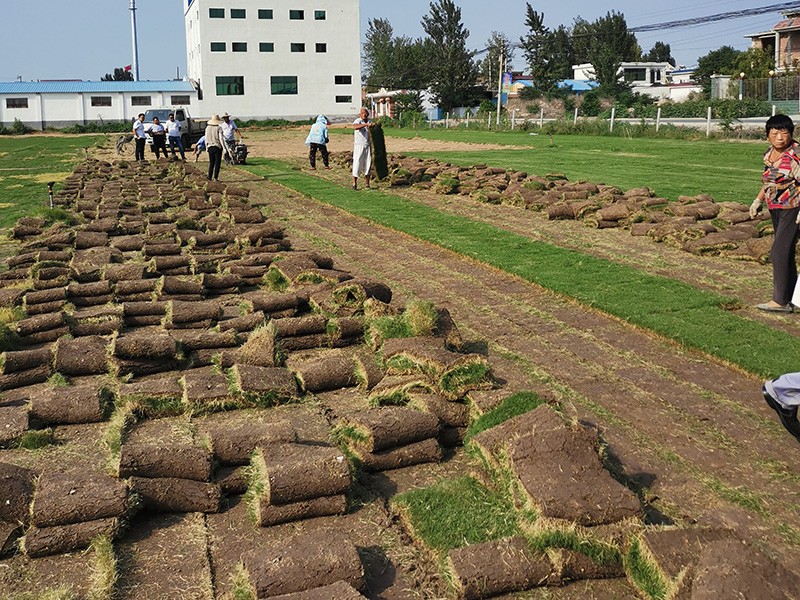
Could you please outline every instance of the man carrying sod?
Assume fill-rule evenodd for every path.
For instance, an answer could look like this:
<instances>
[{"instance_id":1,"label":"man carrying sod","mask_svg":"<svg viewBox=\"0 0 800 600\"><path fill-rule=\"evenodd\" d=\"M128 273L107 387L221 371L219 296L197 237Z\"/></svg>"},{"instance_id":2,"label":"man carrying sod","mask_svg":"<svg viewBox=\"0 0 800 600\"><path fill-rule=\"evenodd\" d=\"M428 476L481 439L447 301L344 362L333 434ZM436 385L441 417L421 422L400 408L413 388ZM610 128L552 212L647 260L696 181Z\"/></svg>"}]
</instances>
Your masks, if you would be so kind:
<instances>
[{"instance_id":1,"label":"man carrying sod","mask_svg":"<svg viewBox=\"0 0 800 600\"><path fill-rule=\"evenodd\" d=\"M353 125L354 129L353 170L353 190L358 190L357 184L360 173L364 173L366 189L370 187L371 155L369 137L369 128L373 125L368 118L368 110L362 106L359 113L359 117L355 120Z\"/></svg>"}]
</instances>

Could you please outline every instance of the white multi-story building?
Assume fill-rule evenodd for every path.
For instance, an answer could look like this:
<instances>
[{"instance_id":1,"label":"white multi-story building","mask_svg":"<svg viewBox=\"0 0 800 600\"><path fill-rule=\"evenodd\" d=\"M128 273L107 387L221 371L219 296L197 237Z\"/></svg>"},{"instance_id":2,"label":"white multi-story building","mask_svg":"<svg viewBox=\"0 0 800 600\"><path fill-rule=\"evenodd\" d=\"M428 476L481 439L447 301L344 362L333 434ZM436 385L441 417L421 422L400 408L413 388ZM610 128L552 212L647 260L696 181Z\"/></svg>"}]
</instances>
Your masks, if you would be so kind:
<instances>
[{"instance_id":1,"label":"white multi-story building","mask_svg":"<svg viewBox=\"0 0 800 600\"><path fill-rule=\"evenodd\" d=\"M301 119L320 114L333 118L351 118L361 106L360 39L359 0L187 0L185 15L188 77L198 91L199 112L206 115L227 112L241 120L274 118Z\"/></svg>"}]
</instances>

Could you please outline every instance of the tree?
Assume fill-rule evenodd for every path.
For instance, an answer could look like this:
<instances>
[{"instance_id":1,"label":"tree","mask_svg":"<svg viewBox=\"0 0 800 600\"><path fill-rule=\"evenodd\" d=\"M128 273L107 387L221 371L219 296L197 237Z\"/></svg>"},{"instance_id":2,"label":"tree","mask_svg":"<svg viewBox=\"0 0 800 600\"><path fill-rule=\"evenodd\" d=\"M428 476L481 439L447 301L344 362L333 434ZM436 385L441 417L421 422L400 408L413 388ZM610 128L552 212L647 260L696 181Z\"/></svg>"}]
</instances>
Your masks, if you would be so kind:
<instances>
[{"instance_id":1,"label":"tree","mask_svg":"<svg viewBox=\"0 0 800 600\"><path fill-rule=\"evenodd\" d=\"M657 41L648 53L642 56L644 61L653 62L666 62L674 67L677 63L671 54L671 49L670 45L659 41Z\"/></svg>"},{"instance_id":2,"label":"tree","mask_svg":"<svg viewBox=\"0 0 800 600\"><path fill-rule=\"evenodd\" d=\"M697 83L701 85L703 92L706 96L710 96L711 84L711 76L715 74L723 74L732 75L739 72L736 67L737 60L742 52L726 45L710 52L706 55L698 59L697 67L694 72L694 78Z\"/></svg>"},{"instance_id":3,"label":"tree","mask_svg":"<svg viewBox=\"0 0 800 600\"><path fill-rule=\"evenodd\" d=\"M504 58L504 68L507 72L512 70L512 65L514 58L514 49L509 39L502 33L493 31L490 38L487 42L487 47L488 51L487 55L478 65L478 76L481 83L488 89L496 89L499 75L499 59L501 52Z\"/></svg>"},{"instance_id":4,"label":"tree","mask_svg":"<svg viewBox=\"0 0 800 600\"><path fill-rule=\"evenodd\" d=\"M592 34L589 41L590 54L596 80L603 91L615 95L622 85L618 80L618 72L623 61L635 61L641 59L641 50L634 34L628 31L627 25L623 14L611 11L594 22L591 27Z\"/></svg>"},{"instance_id":5,"label":"tree","mask_svg":"<svg viewBox=\"0 0 800 600\"><path fill-rule=\"evenodd\" d=\"M363 51L364 83L369 87L389 87L388 82L392 75L393 61L393 29L388 19L369 19Z\"/></svg>"},{"instance_id":6,"label":"tree","mask_svg":"<svg viewBox=\"0 0 800 600\"><path fill-rule=\"evenodd\" d=\"M744 72L747 78L765 78L769 77L769 72L774 69L775 65L774 60L774 55L759 48L749 48L738 56L734 63L735 73L739 73Z\"/></svg>"},{"instance_id":7,"label":"tree","mask_svg":"<svg viewBox=\"0 0 800 600\"><path fill-rule=\"evenodd\" d=\"M430 68L430 89L440 108L446 111L466 103L472 94L472 88L477 78L477 69L471 55L466 48L466 40L470 34L461 21L461 11L452 0L437 0L430 3L430 13L420 22L430 41L430 53L428 57Z\"/></svg>"},{"instance_id":8,"label":"tree","mask_svg":"<svg viewBox=\"0 0 800 600\"><path fill-rule=\"evenodd\" d=\"M528 67L529 73L533 76L535 85L539 86L543 75L547 70L546 41L549 32L543 23L544 19L544 13L535 11L530 3L526 1L526 13L525 24L528 29L528 33L520 38L520 44Z\"/></svg>"},{"instance_id":9,"label":"tree","mask_svg":"<svg viewBox=\"0 0 800 600\"><path fill-rule=\"evenodd\" d=\"M101 77L101 81L133 81L133 76L130 70L127 70L123 68L115 68L113 74L107 74Z\"/></svg>"}]
</instances>

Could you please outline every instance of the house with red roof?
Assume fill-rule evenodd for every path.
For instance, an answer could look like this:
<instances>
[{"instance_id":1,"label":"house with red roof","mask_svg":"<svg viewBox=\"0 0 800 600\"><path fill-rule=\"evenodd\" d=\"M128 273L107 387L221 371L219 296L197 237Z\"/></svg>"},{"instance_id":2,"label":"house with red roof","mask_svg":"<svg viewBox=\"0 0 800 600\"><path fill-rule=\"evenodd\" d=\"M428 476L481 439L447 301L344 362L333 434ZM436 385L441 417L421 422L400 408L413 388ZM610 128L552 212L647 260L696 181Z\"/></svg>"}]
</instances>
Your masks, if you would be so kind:
<instances>
[{"instance_id":1,"label":"house with red roof","mask_svg":"<svg viewBox=\"0 0 800 600\"><path fill-rule=\"evenodd\" d=\"M751 47L761 49L774 55L776 69L783 70L797 70L800 65L800 10L782 13L784 18L769 31L751 34L744 36L751 39Z\"/></svg>"}]
</instances>

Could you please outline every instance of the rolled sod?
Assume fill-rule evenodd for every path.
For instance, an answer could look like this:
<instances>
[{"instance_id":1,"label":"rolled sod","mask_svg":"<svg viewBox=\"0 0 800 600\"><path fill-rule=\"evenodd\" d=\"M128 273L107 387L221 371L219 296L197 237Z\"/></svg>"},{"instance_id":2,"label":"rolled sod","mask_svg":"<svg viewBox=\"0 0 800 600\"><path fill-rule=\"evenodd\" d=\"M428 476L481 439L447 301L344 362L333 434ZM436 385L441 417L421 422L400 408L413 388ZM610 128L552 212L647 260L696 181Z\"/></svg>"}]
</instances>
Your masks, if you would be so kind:
<instances>
[{"instance_id":1,"label":"rolled sod","mask_svg":"<svg viewBox=\"0 0 800 600\"><path fill-rule=\"evenodd\" d=\"M165 274L170 271L181 269L187 269L187 272L192 263L192 257L188 255L175 255L171 256L156 256L152 258L151 265L152 271L159 274Z\"/></svg>"},{"instance_id":2,"label":"rolled sod","mask_svg":"<svg viewBox=\"0 0 800 600\"><path fill-rule=\"evenodd\" d=\"M74 243L76 249L85 249L97 247L102 247L108 245L109 237L107 233L102 232L80 231L75 232L75 239Z\"/></svg>"},{"instance_id":3,"label":"rolled sod","mask_svg":"<svg viewBox=\"0 0 800 600\"><path fill-rule=\"evenodd\" d=\"M155 316L162 317L166 314L167 306L167 302L151 301L147 301L143 302L125 302L123 305L123 314L125 318L143 316Z\"/></svg>"},{"instance_id":4,"label":"rolled sod","mask_svg":"<svg viewBox=\"0 0 800 600\"><path fill-rule=\"evenodd\" d=\"M375 406L405 404L409 401L411 392L432 392L434 387L429 378L421 374L414 374L410 375L387 375L380 380L371 390L368 398L370 405Z\"/></svg>"},{"instance_id":5,"label":"rolled sod","mask_svg":"<svg viewBox=\"0 0 800 600\"><path fill-rule=\"evenodd\" d=\"M184 410L183 401L183 389L178 374L161 374L142 377L131 382L121 384L119 388L119 400L121 404L133 406L135 411L149 417L174 416L181 414Z\"/></svg>"},{"instance_id":6,"label":"rolled sod","mask_svg":"<svg viewBox=\"0 0 800 600\"><path fill-rule=\"evenodd\" d=\"M171 478L190 479L198 481L211 481L213 454L204 440L196 438L188 421L182 418L149 420L141 422L131 431L123 442L120 454L119 477L137 476L155 478Z\"/></svg>"},{"instance_id":7,"label":"rolled sod","mask_svg":"<svg viewBox=\"0 0 800 600\"><path fill-rule=\"evenodd\" d=\"M257 448L252 454L251 461L253 497L257 501L266 505L292 503L324 496L332 496L345 493L350 488L351 480L348 461L336 447L316 446L297 444L273 444Z\"/></svg>"},{"instance_id":8,"label":"rolled sod","mask_svg":"<svg viewBox=\"0 0 800 600\"><path fill-rule=\"evenodd\" d=\"M190 302L178 301L172 300L168 304L164 322L167 326L185 323L201 322L209 320L215 321L222 317L222 308L220 304L216 302L210 301Z\"/></svg>"},{"instance_id":9,"label":"rolled sod","mask_svg":"<svg viewBox=\"0 0 800 600\"><path fill-rule=\"evenodd\" d=\"M0 401L0 448L5 447L29 430L30 425L28 408L26 400L19 400L15 401Z\"/></svg>"},{"instance_id":10,"label":"rolled sod","mask_svg":"<svg viewBox=\"0 0 800 600\"><path fill-rule=\"evenodd\" d=\"M367 452L373 453L436 437L439 431L439 419L435 415L404 407L396 406L388 406L359 411L346 418L347 423L355 427L360 433L359 439L355 440L353 445Z\"/></svg>"},{"instance_id":11,"label":"rolled sod","mask_svg":"<svg viewBox=\"0 0 800 600\"><path fill-rule=\"evenodd\" d=\"M222 374L213 366L185 370L182 378L184 390L183 401L187 408L204 412L237 408L244 408L244 402L231 391L229 382L226 376Z\"/></svg>"},{"instance_id":12,"label":"rolled sod","mask_svg":"<svg viewBox=\"0 0 800 600\"><path fill-rule=\"evenodd\" d=\"M165 332L152 331L143 332L126 333L118 336L114 341L112 349L113 356L125 359L138 359L159 360L176 358L177 350L177 343L175 339Z\"/></svg>"},{"instance_id":13,"label":"rolled sod","mask_svg":"<svg viewBox=\"0 0 800 600\"><path fill-rule=\"evenodd\" d=\"M289 310L295 310L305 302L302 297L295 293L251 292L244 294L245 299L251 302L254 311L262 311L269 314Z\"/></svg>"},{"instance_id":14,"label":"rolled sod","mask_svg":"<svg viewBox=\"0 0 800 600\"><path fill-rule=\"evenodd\" d=\"M260 549L245 557L245 568L251 584L259 598L268 598L284 594L294 593L333 584L342 580L357 590L365 587L363 568L356 547L338 531L318 529L294 535L289 538Z\"/></svg>"},{"instance_id":15,"label":"rolled sod","mask_svg":"<svg viewBox=\"0 0 800 600\"><path fill-rule=\"evenodd\" d=\"M158 279L136 279L134 280L124 280L116 282L115 287L115 292L119 298L119 296L128 296L136 294L152 294L155 290L158 283Z\"/></svg>"},{"instance_id":16,"label":"rolled sod","mask_svg":"<svg viewBox=\"0 0 800 600\"><path fill-rule=\"evenodd\" d=\"M150 510L161 512L192 512L213 513L220 512L221 490L218 484L207 483L189 479L173 478L159 478L131 477L130 482L132 492L138 495L142 502L143 506Z\"/></svg>"},{"instance_id":17,"label":"rolled sod","mask_svg":"<svg viewBox=\"0 0 800 600\"><path fill-rule=\"evenodd\" d=\"M265 314L261 311L257 311L247 315L219 321L219 327L220 331L233 330L239 332L248 332L253 330L265 323Z\"/></svg>"},{"instance_id":18,"label":"rolled sod","mask_svg":"<svg viewBox=\"0 0 800 600\"><path fill-rule=\"evenodd\" d=\"M410 395L409 407L433 414L439 418L440 423L443 427L460 428L467 427L470 423L470 411L469 407L466 403L450 401L438 394L432 393L419 393L411 392Z\"/></svg>"},{"instance_id":19,"label":"rolled sod","mask_svg":"<svg viewBox=\"0 0 800 600\"><path fill-rule=\"evenodd\" d=\"M105 420L108 416L113 398L112 394L99 382L87 382L79 384L61 387L46 386L35 390L30 396L30 416L45 424L74 424L99 422Z\"/></svg>"},{"instance_id":20,"label":"rolled sod","mask_svg":"<svg viewBox=\"0 0 800 600\"><path fill-rule=\"evenodd\" d=\"M225 274L215 274L204 274L202 280L203 289L208 290L236 289L243 284L242 276L231 273Z\"/></svg>"},{"instance_id":21,"label":"rolled sod","mask_svg":"<svg viewBox=\"0 0 800 600\"><path fill-rule=\"evenodd\" d=\"M290 369L295 372L302 389L311 392L317 392L355 386L357 382L355 375L355 362L352 357L344 354L335 354L291 365Z\"/></svg>"},{"instance_id":22,"label":"rolled sod","mask_svg":"<svg viewBox=\"0 0 800 600\"><path fill-rule=\"evenodd\" d=\"M282 227L272 223L264 223L249 227L236 237L241 240L246 241L249 245L254 246L262 245L262 241L266 240L268 243L272 243L276 240L281 240L284 236L284 231Z\"/></svg>"},{"instance_id":23,"label":"rolled sod","mask_svg":"<svg viewBox=\"0 0 800 600\"><path fill-rule=\"evenodd\" d=\"M263 326L257 328L249 334L245 342L236 353L236 358L238 363L265 367L271 367L276 365L276 341L273 333L267 326Z\"/></svg>"},{"instance_id":24,"label":"rolled sod","mask_svg":"<svg viewBox=\"0 0 800 600\"><path fill-rule=\"evenodd\" d=\"M51 313L56 313L62 310L66 302L62 300L61 301L57 301L46 303L26 305L26 312L29 317Z\"/></svg>"},{"instance_id":25,"label":"rolled sod","mask_svg":"<svg viewBox=\"0 0 800 600\"><path fill-rule=\"evenodd\" d=\"M549 553L562 582L586 580L591 579L620 578L625 576L622 560L611 561L607 564L599 564L585 554L565 549L551 549Z\"/></svg>"},{"instance_id":26,"label":"rolled sod","mask_svg":"<svg viewBox=\"0 0 800 600\"><path fill-rule=\"evenodd\" d=\"M110 246L118 249L123 252L128 252L139 251L144 247L145 241L145 236L141 235L128 235L126 236L115 236L110 239L109 244Z\"/></svg>"},{"instance_id":27,"label":"rolled sod","mask_svg":"<svg viewBox=\"0 0 800 600\"><path fill-rule=\"evenodd\" d=\"M22 531L22 525L16 521L10 522L0 519L0 557L4 557L12 554L16 551L18 539Z\"/></svg>"},{"instance_id":28,"label":"rolled sod","mask_svg":"<svg viewBox=\"0 0 800 600\"><path fill-rule=\"evenodd\" d=\"M508 444L511 470L520 482L520 488L541 516L574 522L586 526L592 526L613 523L629 518L641 518L642 508L636 495L630 490L614 479L603 466L598 453L598 442L597 433L581 425L571 428L566 426L551 431L529 430L514 432L519 436ZM548 405L542 405L532 411L553 411Z\"/></svg>"},{"instance_id":29,"label":"rolled sod","mask_svg":"<svg viewBox=\"0 0 800 600\"><path fill-rule=\"evenodd\" d=\"M65 321L63 313L51 313L39 315L20 320L16 324L16 332L21 336L30 336L39 333L63 329L65 325Z\"/></svg>"},{"instance_id":30,"label":"rolled sod","mask_svg":"<svg viewBox=\"0 0 800 600\"><path fill-rule=\"evenodd\" d=\"M28 291L24 297L26 306L28 306L36 304L49 303L66 300L67 296L66 288L62 287L57 287L38 291Z\"/></svg>"},{"instance_id":31,"label":"rolled sod","mask_svg":"<svg viewBox=\"0 0 800 600\"><path fill-rule=\"evenodd\" d=\"M108 368L109 343L107 339L97 336L84 336L72 339L62 338L55 345L55 359L54 364L55 370L65 375L79 376L84 375L94 375L106 373Z\"/></svg>"},{"instance_id":32,"label":"rolled sod","mask_svg":"<svg viewBox=\"0 0 800 600\"><path fill-rule=\"evenodd\" d=\"M116 518L104 518L96 520L59 526L41 528L32 527L27 530L21 542L22 551L29 557L37 557L72 552L88 547L94 538L101 535L116 536L120 528L120 521Z\"/></svg>"},{"instance_id":33,"label":"rolled sod","mask_svg":"<svg viewBox=\"0 0 800 600\"><path fill-rule=\"evenodd\" d=\"M347 500L345 495L326 496L280 505L266 503L262 498L258 512L258 526L267 527L289 522L326 516L342 515L346 513L347 507Z\"/></svg>"},{"instance_id":34,"label":"rolled sod","mask_svg":"<svg viewBox=\"0 0 800 600\"><path fill-rule=\"evenodd\" d=\"M438 316L436 326L436 334L444 339L446 348L458 352L462 351L463 345L463 340L456 324L446 307L437 309Z\"/></svg>"},{"instance_id":35,"label":"rolled sod","mask_svg":"<svg viewBox=\"0 0 800 600\"><path fill-rule=\"evenodd\" d=\"M324 333L291 337L287 337L277 340L279 347L285 352L296 352L302 350L307 350L317 348L337 347L341 344L334 344L330 336Z\"/></svg>"},{"instance_id":36,"label":"rolled sod","mask_svg":"<svg viewBox=\"0 0 800 600\"><path fill-rule=\"evenodd\" d=\"M108 264L103 270L103 278L115 283L115 287L124 282L139 281L143 280L145 272L145 266L143 263L128 262L117 264ZM118 287L117 292L119 293Z\"/></svg>"},{"instance_id":37,"label":"rolled sod","mask_svg":"<svg viewBox=\"0 0 800 600\"><path fill-rule=\"evenodd\" d=\"M371 390L385 377L385 370L375 354L375 353L365 348L361 348L354 352L353 357L355 365L355 376L359 386L364 389Z\"/></svg>"},{"instance_id":38,"label":"rolled sod","mask_svg":"<svg viewBox=\"0 0 800 600\"><path fill-rule=\"evenodd\" d=\"M180 345L184 350L189 351L204 349L218 349L235 347L239 345L239 340L234 330L229 330L225 332L219 332L204 330L173 330L170 334Z\"/></svg>"},{"instance_id":39,"label":"rolled sod","mask_svg":"<svg viewBox=\"0 0 800 600\"><path fill-rule=\"evenodd\" d=\"M237 364L232 367L230 372L234 385L235 391L246 400L249 405L256 406L270 406L297 399L299 394L295 377L289 370L281 367L265 367L243 364Z\"/></svg>"},{"instance_id":40,"label":"rolled sod","mask_svg":"<svg viewBox=\"0 0 800 600\"><path fill-rule=\"evenodd\" d=\"M327 319L320 315L289 318L273 319L269 325L279 338L294 337L325 333L326 329Z\"/></svg>"},{"instance_id":41,"label":"rolled sod","mask_svg":"<svg viewBox=\"0 0 800 600\"><path fill-rule=\"evenodd\" d=\"M31 507L31 523L39 528L85 522L110 517L122 517L126 511L128 492L128 483L101 473L79 473L75 472L63 473L46 471L39 477Z\"/></svg>"},{"instance_id":42,"label":"rolled sod","mask_svg":"<svg viewBox=\"0 0 800 600\"><path fill-rule=\"evenodd\" d=\"M0 520L8 522L18 522L27 523L30 515L29 508L33 495L34 489L35 473L30 470L10 463L0 462Z\"/></svg>"},{"instance_id":43,"label":"rolled sod","mask_svg":"<svg viewBox=\"0 0 800 600\"><path fill-rule=\"evenodd\" d=\"M113 291L111 282L106 280L100 280L100 281L88 283L78 283L74 282L69 285L67 289L68 297L71 299L79 298L104 297L111 295Z\"/></svg>"},{"instance_id":44,"label":"rolled sod","mask_svg":"<svg viewBox=\"0 0 800 600\"><path fill-rule=\"evenodd\" d=\"M247 492L248 486L248 468L245 466L221 466L216 470L213 483L219 485L222 495L241 495Z\"/></svg>"},{"instance_id":45,"label":"rolled sod","mask_svg":"<svg viewBox=\"0 0 800 600\"><path fill-rule=\"evenodd\" d=\"M237 465L244 465L249 464L251 455L256 448L279 443L285 444L296 442L297 434L293 425L289 420L265 421L252 414L223 413L223 414L197 419L197 423L199 430L206 434L211 441L212 450L215 458L220 464Z\"/></svg>"},{"instance_id":46,"label":"rolled sod","mask_svg":"<svg viewBox=\"0 0 800 600\"><path fill-rule=\"evenodd\" d=\"M360 460L363 469L370 472L383 471L401 468L419 464L438 462L442 459L441 448L436 438L429 438L422 441L416 442L375 453L361 452L356 449L356 453Z\"/></svg>"},{"instance_id":47,"label":"rolled sod","mask_svg":"<svg viewBox=\"0 0 800 600\"><path fill-rule=\"evenodd\" d=\"M106 294L108 295L88 296L76 296L70 298L70 302L77 307L85 307L98 306L110 303L114 298L112 294Z\"/></svg>"},{"instance_id":48,"label":"rolled sod","mask_svg":"<svg viewBox=\"0 0 800 600\"><path fill-rule=\"evenodd\" d=\"M451 448L463 445L468 431L468 427L455 427L443 426L440 430L438 438L440 445L446 448Z\"/></svg>"},{"instance_id":49,"label":"rolled sod","mask_svg":"<svg viewBox=\"0 0 800 600\"><path fill-rule=\"evenodd\" d=\"M344 581L340 581L333 584L311 589L304 591L276 596L272 596L270 600L362 600L366 598L348 583Z\"/></svg>"},{"instance_id":50,"label":"rolled sod","mask_svg":"<svg viewBox=\"0 0 800 600\"><path fill-rule=\"evenodd\" d=\"M502 594L524 591L538 586L546 585L553 572L553 566L546 554L534 552L530 549L526 540L520 536L491 542L476 544L451 550L448 555L448 566L453 575L459 597L465 600L479 600Z\"/></svg>"},{"instance_id":51,"label":"rolled sod","mask_svg":"<svg viewBox=\"0 0 800 600\"><path fill-rule=\"evenodd\" d=\"M19 372L38 367L46 366L50 364L53 358L53 350L52 346L48 345L41 348L28 350L14 351L7 351L0 354L0 374L4 375Z\"/></svg>"},{"instance_id":52,"label":"rolled sod","mask_svg":"<svg viewBox=\"0 0 800 600\"><path fill-rule=\"evenodd\" d=\"M162 373L179 369L183 364L176 359L129 359L115 358L114 363L119 377L130 375L137 377Z\"/></svg>"},{"instance_id":53,"label":"rolled sod","mask_svg":"<svg viewBox=\"0 0 800 600\"><path fill-rule=\"evenodd\" d=\"M202 295L204 291L201 281L195 279L183 278L171 276L163 276L160 291L163 294L183 294Z\"/></svg>"}]
</instances>

